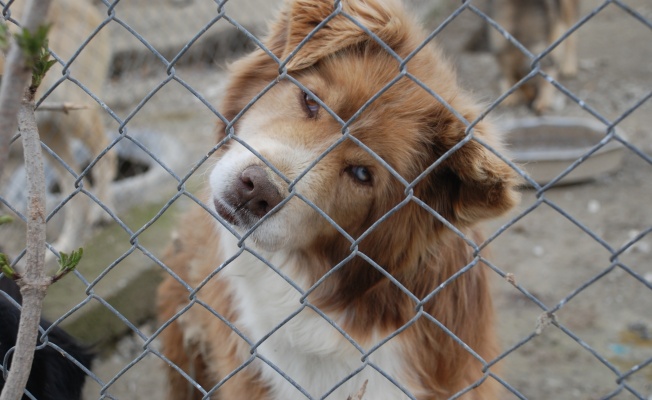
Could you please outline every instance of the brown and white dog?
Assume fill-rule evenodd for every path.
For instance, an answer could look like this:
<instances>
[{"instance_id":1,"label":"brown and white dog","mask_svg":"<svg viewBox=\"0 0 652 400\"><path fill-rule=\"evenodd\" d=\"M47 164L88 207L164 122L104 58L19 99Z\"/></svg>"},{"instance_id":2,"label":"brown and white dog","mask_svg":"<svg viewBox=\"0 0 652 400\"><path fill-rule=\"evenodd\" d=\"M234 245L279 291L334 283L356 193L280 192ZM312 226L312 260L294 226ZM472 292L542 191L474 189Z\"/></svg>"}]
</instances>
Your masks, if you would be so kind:
<instances>
[{"instance_id":1,"label":"brown and white dog","mask_svg":"<svg viewBox=\"0 0 652 400\"><path fill-rule=\"evenodd\" d=\"M164 354L177 368L169 368L169 399L194 399L203 397L179 370L203 387L215 399L342 399L364 391L363 399L444 399L475 385L463 399L490 399L496 397L498 383L484 372L482 363L433 321L437 320L487 362L497 355L492 306L484 264L479 263L451 281L446 280L474 260L473 248L432 214L433 209L476 243L482 240L475 227L478 221L505 213L518 201L515 174L500 158L472 138L429 173L419 176L466 136L467 126L421 86L431 88L467 121L475 121L480 111L473 99L457 86L455 73L434 44L424 47L405 64L408 75L400 77L401 63L349 18L357 20L405 60L427 37L397 2L388 0L343 0L342 9L286 62L287 76L279 75L279 63L260 49L234 63L221 112L233 124L235 135L226 140L210 176L210 200L206 203L220 215L219 222L199 207L184 218L180 233L165 261L177 276L168 276L158 290L159 322L168 324L161 334ZM288 0L264 43L280 60L285 60L312 30L334 12L332 0ZM491 125L481 120L473 129L474 138L501 149ZM257 94L264 93L250 108L241 113ZM196 290L197 302L189 301L191 289ZM345 136L340 120L348 123Z\"/></svg>"},{"instance_id":2,"label":"brown and white dog","mask_svg":"<svg viewBox=\"0 0 652 400\"><path fill-rule=\"evenodd\" d=\"M519 42L535 55L542 52L570 29L579 17L579 0L495 0L492 12L493 18ZM502 72L500 89L504 93L531 71L531 60L495 29L491 29L489 37L492 50L496 56ZM561 76L571 77L576 75L578 67L577 48L577 34L575 33L565 39L546 57L541 60L542 70L555 80ZM530 105L534 111L540 114L553 107L556 89L541 77L535 77L506 99L503 104L514 105L524 102Z\"/></svg>"}]
</instances>

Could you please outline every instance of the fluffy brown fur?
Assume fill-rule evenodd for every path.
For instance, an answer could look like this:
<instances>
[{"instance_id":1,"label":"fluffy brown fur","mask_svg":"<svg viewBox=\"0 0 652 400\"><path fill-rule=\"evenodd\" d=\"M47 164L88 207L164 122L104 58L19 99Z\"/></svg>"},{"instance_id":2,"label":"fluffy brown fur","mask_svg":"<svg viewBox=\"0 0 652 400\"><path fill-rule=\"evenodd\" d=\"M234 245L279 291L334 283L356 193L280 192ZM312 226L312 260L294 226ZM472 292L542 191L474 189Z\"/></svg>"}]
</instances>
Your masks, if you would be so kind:
<instances>
[{"instance_id":1,"label":"fluffy brown fur","mask_svg":"<svg viewBox=\"0 0 652 400\"><path fill-rule=\"evenodd\" d=\"M487 361L497 356L491 300L484 265L479 264L449 283L420 307L384 274L390 274L418 299L423 299L455 273L474 260L472 248L430 213L432 208L476 243L482 240L475 227L478 221L505 213L518 202L515 174L509 166L475 140L470 140L414 185L413 198L388 216L388 212L406 199L405 186L362 147L348 139L333 149L297 183L296 189L356 240L383 217L387 217L360 241L356 255L335 271L307 296L308 303L330 317L366 350L407 323L419 313L419 318L389 343L401 349L391 356L404 367L393 377L418 399L445 399L483 379L482 364L425 315L437 319ZM161 334L165 355L207 391L220 383L212 399L281 399L261 360L252 358L250 345L202 305L195 304L183 313L178 313L189 304L189 292L178 279L195 288L232 255L222 235L231 235L200 208L184 217L184 224L165 261L178 276L167 277L158 292L160 322L173 321ZM372 102L349 126L350 134L388 163L406 182L411 182L466 136L467 126L410 77L404 76ZM342 14L334 18L286 63L288 73L316 94L341 119L348 122L362 106L399 74L399 62ZM292 157L265 146L265 138L289 144L299 153L323 154L342 134L342 126L321 107L315 116L301 107L302 90L284 79L265 94L234 123L235 133L257 150L292 182L304 168L292 164ZM351 255L351 242L312 208L296 197L265 215L259 230L287 217L289 243L279 245L256 232L245 242L271 257L281 253L289 258L278 268L305 290ZM353 0L343 3L344 10L405 59L426 37L396 1ZM407 62L407 72L439 95L468 121L474 121L480 112L473 99L457 86L454 72L435 45L427 45ZM297 44L333 11L331 0L288 0L264 44L282 61L291 54ZM232 121L253 97L278 78L279 65L260 49L235 63L221 110L226 119ZM232 279L219 272L198 291L198 298L241 331L246 338L252 335L242 298ZM202 398L199 393L177 370L169 369L170 399ZM246 232L253 208L244 204L230 214L218 209L221 218ZM478 400L496 398L498 385L490 378L462 398ZM473 128L474 136L500 150L491 126L482 120ZM287 182L267 170L266 181L284 198L290 196ZM373 178L363 184L351 177L351 166L364 166ZM216 169L239 145L231 140L221 153ZM213 188L213 197L219 202L221 188ZM251 164L267 168L256 157ZM287 354L290 364L297 354ZM369 264L367 257L385 272ZM235 194L228 187L226 198Z\"/></svg>"}]
</instances>

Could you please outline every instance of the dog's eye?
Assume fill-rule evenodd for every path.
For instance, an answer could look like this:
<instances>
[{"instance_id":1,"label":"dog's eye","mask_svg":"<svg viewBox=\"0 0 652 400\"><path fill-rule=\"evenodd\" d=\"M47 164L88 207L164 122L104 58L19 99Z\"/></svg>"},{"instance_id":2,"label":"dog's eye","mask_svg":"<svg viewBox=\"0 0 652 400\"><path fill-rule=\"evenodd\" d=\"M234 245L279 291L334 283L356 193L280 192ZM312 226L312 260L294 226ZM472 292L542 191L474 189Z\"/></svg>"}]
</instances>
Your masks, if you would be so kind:
<instances>
[{"instance_id":1,"label":"dog's eye","mask_svg":"<svg viewBox=\"0 0 652 400\"><path fill-rule=\"evenodd\" d=\"M319 103L311 97L308 93L304 92L302 94L302 99L304 107L305 110L308 115L309 118L314 118L316 117L320 107Z\"/></svg>"},{"instance_id":2,"label":"dog's eye","mask_svg":"<svg viewBox=\"0 0 652 400\"><path fill-rule=\"evenodd\" d=\"M370 170L366 167L362 166L349 166L348 171L354 179L355 179L360 183L367 184L371 184L372 178Z\"/></svg>"}]
</instances>

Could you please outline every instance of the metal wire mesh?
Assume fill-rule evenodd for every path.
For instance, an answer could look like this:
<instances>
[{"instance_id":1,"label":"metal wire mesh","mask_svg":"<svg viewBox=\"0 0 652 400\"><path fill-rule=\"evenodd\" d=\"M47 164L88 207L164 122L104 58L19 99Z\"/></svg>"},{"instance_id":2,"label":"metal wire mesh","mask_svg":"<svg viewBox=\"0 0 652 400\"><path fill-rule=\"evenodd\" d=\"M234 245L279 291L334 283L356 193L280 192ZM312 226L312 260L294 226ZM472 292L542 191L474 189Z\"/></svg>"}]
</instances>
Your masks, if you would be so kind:
<instances>
[{"instance_id":1,"label":"metal wire mesh","mask_svg":"<svg viewBox=\"0 0 652 400\"><path fill-rule=\"evenodd\" d=\"M163 51L126 21L140 16L120 14L121 3L103 0L100 6L104 19L70 57L63 59L53 54L62 67L62 76L45 97L63 81L73 83L101 107L116 132L103 152L92 156L88 164L79 172L44 144L44 151L64 167L75 181L75 191L61 195L47 217L48 222L69 209L66 205L76 196L88 198L110 216L126 238L122 254L113 260L95 277L86 276L83 269L74 273L85 289L80 301L54 321L51 328L42 332L42 345L60 349L47 340L49 332L90 303L97 302L117 318L143 343L140 351L116 373L107 379L85 369L93 385L99 386L100 398L115 398L111 388L146 357L153 357L173 365L157 347L156 340L161 332L193 306L203 307L237 333L251 348L251 357L235 371L211 388L199 386L180 366L171 365L208 399L225 381L257 359L266 363L308 399L316 398L276 365L256 350L263 342L304 309L311 309L322 317L360 352L360 367L319 398L325 398L362 369L373 368L393 383L409 398L417 398L370 359L371 354L410 326L419 318L426 318L450 335L482 364L484 375L480 380L450 398L460 398L487 379L497 379L514 398L527 399L528 395L504 376L493 373L491 367L518 352L552 327L580 346L594 361L609 370L615 386L611 392L600 394L600 398L626 398L649 399L652 394L651 384L634 386L631 382L633 377L650 376L651 356L624 367L611 355L584 340L573 328L556 317L559 312L581 294L618 269L644 287L642 304L652 305L652 282L645 266L630 266L621 258L627 251L642 243L652 229L649 225L635 233L624 244L616 245L565 208L550 193L556 185L609 143L618 143L639 161L642 168L651 169L652 157L648 151L622 134L617 128L649 102L652 92L649 87L623 111L614 116L602 112L545 70L541 61L571 35L594 20L606 7L617 8L630 16L632 24L640 24L651 35L652 23L650 15L624 1L605 0L587 12L567 31L541 52L534 53L491 17L478 1L463 1L434 28L424 44L403 59L363 24L344 12L341 1L334 1L332 14L313 30L286 60L279 59L265 47L259 36L233 16L228 1L216 1L210 5L213 11L204 24L196 29L177 52ZM267 219L263 218L243 235L235 231L214 210L196 197L189 182L209 165L212 155L231 140L245 146L288 184L289 196L275 208L282 207L295 197L312 208L350 242L350 255L306 291L244 241ZM583 115L587 115L601 123L604 137L545 184L538 183L521 167L473 134L475 126L486 117L499 113L498 106L511 94L536 76L549 81ZM477 16L477 24L487 23L530 59L530 72L514 86L491 101L477 119L468 121L437 93L409 72L408 61L433 39L437 40L442 32L461 16ZM465 144L473 140L484 146L513 168L532 188L533 201L501 224L484 243L476 243L416 196L413 189L420 181ZM409 79L443 105L466 126L465 137L412 182L407 181L384 160L350 133L349 127L364 110L400 79ZM342 119L319 98L287 72L286 64L332 17L346 17L375 41L400 64L396 77L370 99L347 121ZM606 267L586 278L567 294L553 302L543 299L537 288L519 283L505 266L499 266L479 253L542 207L548 207L580 230L577 235L584 235L607 251ZM509 283L538 310L539 317L534 328L506 347L497 359L485 360L440 322L423 310L423 305L456 278L483 263ZM474 259L425 298L418 298L358 247L359 243L382 222L408 203L417 204L458 235L473 249ZM295 180L286 176L238 136L234 125L269 90L282 81L289 81L310 95L341 126L342 138L317 158ZM296 184L335 147L345 140L355 142L393 175L404 187L404 199L358 238L352 237L325 212L295 189ZM363 258L414 302L415 315L408 323L369 349L365 349L325 313L308 301L308 295L353 257ZM197 85L189 82L177 69L182 62L189 62L187 56L215 24L228 24L252 46L262 48L278 65L278 77L248 103L234 119L227 120ZM263 262L300 294L301 300L295 311L273 330L256 343L197 296L205 283L243 253L247 253ZM184 199L196 203L238 237L240 251L220 266L197 287L190 287L160 260L161 254L157 254L141 243L143 237L157 226L157 221ZM227 136L211 148L206 148L203 156L181 169L172 166L137 135L131 133L132 123L164 89L176 83L197 100L197 107L205 107L214 119L220 119L226 126ZM109 27L119 26L146 49L142 53L165 75L130 109L121 115L106 104L101 95L92 91L87 83L78 79L68 70L80 53L93 46L95 34ZM151 217L134 228L121 214L106 204L85 181L108 152L114 151L126 142L143 151L154 168L163 170L176 188ZM95 290L112 274L119 274L121 263L136 255L176 278L188 291L189 302L171 319L149 334L139 328L140 321L131 320ZM2 191L0 203L19 220L26 221L22 207L10 193ZM13 255L12 265L19 264L25 255L25 250ZM1 3L6 20L14 23L6 3ZM648 200L641 199L640 207L649 209ZM6 375L8 358L4 357L2 371ZM20 307L4 293L0 293L15 306ZM494 78L490 76L475 76L478 80ZM120 61L119 68L124 68L124 56ZM146 398L147 390L138 390ZM48 245L54 254L59 250ZM189 136L182 141L194 140ZM649 321L649 314L642 319Z\"/></svg>"}]
</instances>

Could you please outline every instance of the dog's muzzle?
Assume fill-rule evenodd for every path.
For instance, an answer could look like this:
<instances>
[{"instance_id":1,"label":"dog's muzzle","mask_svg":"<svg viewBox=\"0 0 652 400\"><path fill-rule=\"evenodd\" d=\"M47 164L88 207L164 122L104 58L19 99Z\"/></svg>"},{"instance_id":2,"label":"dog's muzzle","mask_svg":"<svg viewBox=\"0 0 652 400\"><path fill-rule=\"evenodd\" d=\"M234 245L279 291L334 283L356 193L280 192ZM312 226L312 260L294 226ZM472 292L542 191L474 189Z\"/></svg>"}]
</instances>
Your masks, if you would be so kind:
<instances>
[{"instance_id":1,"label":"dog's muzzle","mask_svg":"<svg viewBox=\"0 0 652 400\"><path fill-rule=\"evenodd\" d=\"M253 165L246 168L241 172L239 177L224 192L221 198L215 197L214 202L216 212L229 223L237 226L246 227L252 225L261 218L266 215L283 200L283 196L279 192L277 188L269 178L264 168L260 166Z\"/></svg>"}]
</instances>

